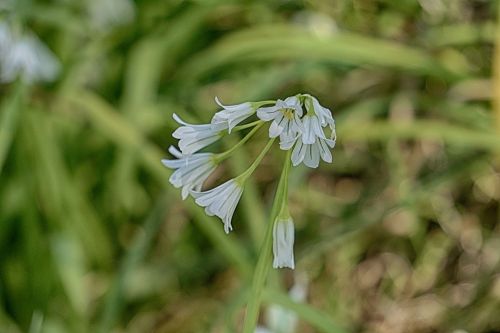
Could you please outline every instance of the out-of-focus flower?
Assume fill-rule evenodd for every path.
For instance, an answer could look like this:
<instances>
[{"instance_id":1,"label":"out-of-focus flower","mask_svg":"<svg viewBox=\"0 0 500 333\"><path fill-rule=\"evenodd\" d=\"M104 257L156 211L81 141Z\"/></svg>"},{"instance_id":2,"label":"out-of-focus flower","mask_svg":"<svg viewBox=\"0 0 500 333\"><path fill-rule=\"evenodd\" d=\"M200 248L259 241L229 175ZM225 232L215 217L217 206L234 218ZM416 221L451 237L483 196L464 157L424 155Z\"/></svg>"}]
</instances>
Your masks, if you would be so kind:
<instances>
[{"instance_id":1,"label":"out-of-focus flower","mask_svg":"<svg viewBox=\"0 0 500 333\"><path fill-rule=\"evenodd\" d=\"M297 331L298 318L296 313L277 305L270 305L266 312L265 321L265 326L258 326L254 333L293 333ZM306 299L308 286L308 281L307 276L300 274L295 274L295 282L288 294L293 301L300 303Z\"/></svg>"},{"instance_id":2,"label":"out-of-focus flower","mask_svg":"<svg viewBox=\"0 0 500 333\"><path fill-rule=\"evenodd\" d=\"M58 75L60 71L60 66L59 62L53 53L48 49L46 45L35 36L28 33L18 36L13 33L5 23L0 26L0 82L12 82L19 78L28 83L53 81Z\"/></svg>"}]
</instances>

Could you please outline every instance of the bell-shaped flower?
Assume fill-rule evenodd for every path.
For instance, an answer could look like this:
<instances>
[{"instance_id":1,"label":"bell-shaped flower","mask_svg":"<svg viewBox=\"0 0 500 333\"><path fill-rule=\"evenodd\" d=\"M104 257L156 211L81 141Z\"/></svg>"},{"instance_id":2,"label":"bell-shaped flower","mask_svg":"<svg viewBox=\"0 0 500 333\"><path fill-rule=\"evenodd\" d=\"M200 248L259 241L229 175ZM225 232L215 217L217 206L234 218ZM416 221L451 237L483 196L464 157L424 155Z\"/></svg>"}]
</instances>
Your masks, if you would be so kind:
<instances>
[{"instance_id":1,"label":"bell-shaped flower","mask_svg":"<svg viewBox=\"0 0 500 333\"><path fill-rule=\"evenodd\" d=\"M282 268L287 267L293 269L295 268L294 261L293 247L294 243L294 226L292 218L289 216L285 218L279 216L274 224L273 229L273 255L274 253L273 266L275 268Z\"/></svg>"},{"instance_id":2,"label":"bell-shaped flower","mask_svg":"<svg viewBox=\"0 0 500 333\"><path fill-rule=\"evenodd\" d=\"M334 127L334 122L333 117L330 110L321 106L316 98L312 96L307 94L303 94L304 102L305 107L307 111L306 115L302 118L303 124L302 141L306 144L313 144L316 138L326 138L323 127L329 126L332 131Z\"/></svg>"},{"instance_id":3,"label":"bell-shaped flower","mask_svg":"<svg viewBox=\"0 0 500 333\"><path fill-rule=\"evenodd\" d=\"M191 190L200 191L204 182L217 167L213 153L202 153L190 155L184 155L178 150L175 147L171 146L168 151L177 159L173 160L163 159L162 163L167 167L175 170L172 174L169 180L172 185L177 188L182 188L181 192L183 201L186 199Z\"/></svg>"},{"instance_id":4,"label":"bell-shaped flower","mask_svg":"<svg viewBox=\"0 0 500 333\"><path fill-rule=\"evenodd\" d=\"M228 129L229 134L233 128L240 123L255 113L256 107L253 105L256 103L247 102L239 104L233 105L223 105L217 97L215 98L216 103L223 109L215 114L212 119L211 123L216 125L219 124L225 124Z\"/></svg>"},{"instance_id":5,"label":"bell-shaped flower","mask_svg":"<svg viewBox=\"0 0 500 333\"><path fill-rule=\"evenodd\" d=\"M317 168L319 165L320 158L328 163L332 163L332 155L330 149L333 149L335 145L335 139L321 138L319 137L315 138L315 142L311 144L307 144L303 142L303 136L299 136L296 141L295 145L292 152L291 158L293 166L298 166L302 161L307 166L311 168Z\"/></svg>"},{"instance_id":6,"label":"bell-shaped flower","mask_svg":"<svg viewBox=\"0 0 500 333\"><path fill-rule=\"evenodd\" d=\"M299 99L295 95L282 100L278 100L274 106L268 107L262 107L257 110L257 116L264 121L272 121L272 122L269 128L269 137L274 138L279 136L282 141L294 136L302 130L302 123L300 118L303 114L303 110Z\"/></svg>"},{"instance_id":7,"label":"bell-shaped flower","mask_svg":"<svg viewBox=\"0 0 500 333\"><path fill-rule=\"evenodd\" d=\"M231 222L234 212L243 192L243 187L240 183L237 178L236 179L232 179L210 190L202 192L196 191L191 191L191 195L195 198L195 202L199 205L206 208L205 209L206 214L210 216L217 216L223 221L225 233L229 233L233 229Z\"/></svg>"},{"instance_id":8,"label":"bell-shaped flower","mask_svg":"<svg viewBox=\"0 0 500 333\"><path fill-rule=\"evenodd\" d=\"M173 117L176 122L182 125L173 132L172 137L179 139L179 147L183 155L190 155L202 149L218 140L222 137L224 131L227 127L227 124L221 123L213 125L214 124L202 124L200 125L190 124L182 120L178 115L174 113Z\"/></svg>"},{"instance_id":9,"label":"bell-shaped flower","mask_svg":"<svg viewBox=\"0 0 500 333\"><path fill-rule=\"evenodd\" d=\"M59 73L60 69L60 65L54 54L46 47L46 45L33 35L28 35L16 37L11 35L9 40L7 29L3 32L2 41L0 63L0 82L13 82L19 77L28 83L44 81L51 81L55 79Z\"/></svg>"}]
</instances>

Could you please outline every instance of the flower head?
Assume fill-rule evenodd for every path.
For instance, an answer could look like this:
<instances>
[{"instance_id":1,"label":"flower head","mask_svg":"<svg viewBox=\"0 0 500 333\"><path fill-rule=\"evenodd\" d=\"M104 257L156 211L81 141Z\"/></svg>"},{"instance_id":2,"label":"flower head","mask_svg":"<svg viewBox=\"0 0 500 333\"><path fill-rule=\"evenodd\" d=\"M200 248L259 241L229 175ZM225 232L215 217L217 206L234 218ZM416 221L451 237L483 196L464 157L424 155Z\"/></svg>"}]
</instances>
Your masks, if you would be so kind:
<instances>
[{"instance_id":1,"label":"flower head","mask_svg":"<svg viewBox=\"0 0 500 333\"><path fill-rule=\"evenodd\" d=\"M217 166L214 159L214 154L210 153L202 153L190 155L184 155L174 147L170 146L169 151L173 156L177 158L176 160L163 159L162 162L166 167L175 169L169 180L172 185L177 188L182 188L182 197L184 201L186 199L191 190L201 191L202 186L205 181L215 169Z\"/></svg>"},{"instance_id":2,"label":"flower head","mask_svg":"<svg viewBox=\"0 0 500 333\"><path fill-rule=\"evenodd\" d=\"M293 247L294 243L294 226L292 218L289 216L285 218L279 216L274 224L273 229L273 251L274 255L273 266L275 268L282 268L287 267L293 269L295 268L294 261Z\"/></svg>"},{"instance_id":3,"label":"flower head","mask_svg":"<svg viewBox=\"0 0 500 333\"><path fill-rule=\"evenodd\" d=\"M232 226L231 221L236 207L241 197L243 191L243 187L236 179L232 179L212 189L204 192L191 191L192 196L194 197L197 204L205 208L205 212L210 216L217 216L224 222L224 229L227 234L232 230Z\"/></svg>"},{"instance_id":4,"label":"flower head","mask_svg":"<svg viewBox=\"0 0 500 333\"><path fill-rule=\"evenodd\" d=\"M190 193L198 205L204 208L207 215L220 217L226 233L232 230L232 218L242 194L244 183L256 169L279 136L280 149L287 150L286 158L279 183L272 212L277 206L281 210L269 227L273 234L273 268L294 268L294 223L288 212L288 178L291 165L296 166L302 163L311 168L318 168L321 159L330 164L333 159L331 151L336 141L335 124L331 111L320 105L316 98L307 94L299 94L282 100L272 101L249 102L233 105L223 105L216 96L215 101L222 109L213 116L210 124L197 125L186 123L174 113L174 118L181 126L173 132L173 137L179 139L179 151L171 146L170 151L178 160L162 160L166 166L175 170L169 181L177 188L182 187L182 196L184 200ZM271 121L268 131L269 139L266 145L246 170L238 176L210 190L201 191L202 185L218 164L233 154L235 150L244 145L267 121ZM253 128L229 149L219 154L205 153L196 153L228 133ZM251 117L255 112L260 120L236 127L240 123ZM264 251L270 251L271 242L268 242Z\"/></svg>"},{"instance_id":5,"label":"flower head","mask_svg":"<svg viewBox=\"0 0 500 333\"><path fill-rule=\"evenodd\" d=\"M302 130L302 123L300 119L303 114L303 110L300 101L296 96L286 98L285 100L278 100L274 106L268 107L262 107L257 110L257 115L261 120L268 121L273 120L269 128L269 137L273 138L279 136L282 141L293 137Z\"/></svg>"},{"instance_id":6,"label":"flower head","mask_svg":"<svg viewBox=\"0 0 500 333\"><path fill-rule=\"evenodd\" d=\"M179 139L179 147L183 154L188 155L192 154L219 140L227 126L225 123L221 123L213 125L209 124L204 124L200 125L190 124L182 120L179 116L174 113L173 116L174 120L181 125L178 129L176 129L172 135L175 138Z\"/></svg>"}]
</instances>

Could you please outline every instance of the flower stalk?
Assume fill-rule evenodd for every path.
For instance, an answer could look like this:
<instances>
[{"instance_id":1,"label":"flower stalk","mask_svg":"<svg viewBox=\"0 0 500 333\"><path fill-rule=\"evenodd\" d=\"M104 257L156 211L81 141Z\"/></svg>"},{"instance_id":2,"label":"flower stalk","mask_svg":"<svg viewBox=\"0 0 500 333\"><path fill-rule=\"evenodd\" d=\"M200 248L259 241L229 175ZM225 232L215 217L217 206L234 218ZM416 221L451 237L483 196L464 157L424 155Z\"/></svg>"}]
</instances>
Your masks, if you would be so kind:
<instances>
[{"instance_id":1,"label":"flower stalk","mask_svg":"<svg viewBox=\"0 0 500 333\"><path fill-rule=\"evenodd\" d=\"M267 229L262 244L254 273L249 302L247 306L243 329L243 333L253 333L256 325L262 298L262 293L267 276L269 272L271 259L270 255L272 248L272 240L274 224L279 212L283 206L283 201L286 200L286 193L288 186L288 178L290 166L290 157L291 151L289 150L286 155L285 161L276 192Z\"/></svg>"}]
</instances>

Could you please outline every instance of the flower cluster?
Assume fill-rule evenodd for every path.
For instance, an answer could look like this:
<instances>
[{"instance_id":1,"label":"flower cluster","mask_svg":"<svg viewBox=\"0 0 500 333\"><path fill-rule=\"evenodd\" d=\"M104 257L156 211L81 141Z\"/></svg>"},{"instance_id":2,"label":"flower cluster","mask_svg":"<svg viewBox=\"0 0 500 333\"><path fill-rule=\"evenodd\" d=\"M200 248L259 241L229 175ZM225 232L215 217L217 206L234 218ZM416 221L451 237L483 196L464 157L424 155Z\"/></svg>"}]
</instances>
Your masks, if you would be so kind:
<instances>
[{"instance_id":1,"label":"flower cluster","mask_svg":"<svg viewBox=\"0 0 500 333\"><path fill-rule=\"evenodd\" d=\"M165 166L174 170L170 178L172 185L181 189L183 200L191 195L197 204L205 208L206 215L219 217L223 221L225 233L232 231L232 218L243 191L245 182L257 167L275 140L279 137L279 145L282 150L288 150L284 170L286 184L277 190L284 192L275 196L281 200L277 205L279 209L273 223L273 248L274 256L273 267L278 268L286 267L294 268L293 248L294 238L294 225L288 210L287 198L289 165L297 166L302 163L307 167L314 168L319 166L320 159L328 163L332 162L331 150L336 144L335 123L330 110L320 105L316 98L308 94L299 94L282 100L273 101L247 102L235 105L223 105L217 97L216 102L222 109L213 116L210 124L189 124L174 113L173 118L180 126L173 132L173 137L179 140L178 149L170 146L169 151L176 158L161 160ZM240 175L212 189L203 191L203 184L221 162L230 157L233 152L245 143L267 122L271 122L268 129L269 139L267 144L248 169ZM220 153L198 152L232 132L251 129L237 144L227 151ZM256 114L257 120L241 124Z\"/></svg>"},{"instance_id":2,"label":"flower cluster","mask_svg":"<svg viewBox=\"0 0 500 333\"><path fill-rule=\"evenodd\" d=\"M43 81L51 81L55 79L59 73L60 69L59 61L56 58L43 42L38 39L34 34L28 33L21 34L3 21L0 25L0 82L13 82L19 77L28 83Z\"/></svg>"}]
</instances>

